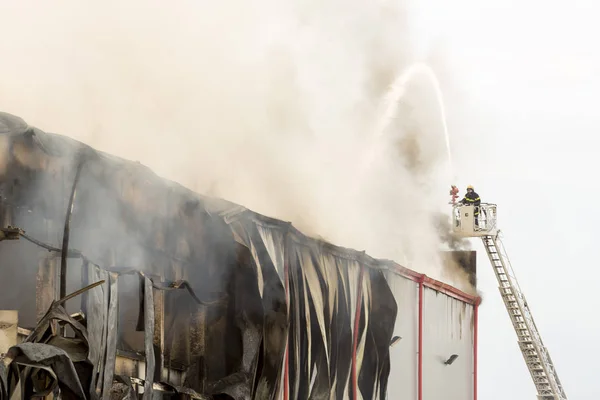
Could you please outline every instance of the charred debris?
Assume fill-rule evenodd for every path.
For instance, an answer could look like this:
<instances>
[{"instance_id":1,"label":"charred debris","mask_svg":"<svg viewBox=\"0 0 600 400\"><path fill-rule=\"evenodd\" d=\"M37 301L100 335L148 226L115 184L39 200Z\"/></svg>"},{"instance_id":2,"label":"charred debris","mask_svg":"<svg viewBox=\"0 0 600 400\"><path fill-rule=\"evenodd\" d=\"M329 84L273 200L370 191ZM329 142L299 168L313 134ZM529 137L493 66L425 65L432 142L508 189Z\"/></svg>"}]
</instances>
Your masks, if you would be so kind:
<instances>
[{"instance_id":1,"label":"charred debris","mask_svg":"<svg viewBox=\"0 0 600 400\"><path fill-rule=\"evenodd\" d=\"M307 238L288 223L272 219L223 200L204 197L159 177L142 165L104 154L71 139L34 128L15 116L0 112L0 264L4 277L0 294L1 332L0 399L41 397L71 399L189 398L194 399L278 399L285 389L289 398L343 398L358 389L363 398L384 398L389 374L389 347L398 308L384 275L397 264L370 258L366 254ZM356 390L350 382L352 373L358 370ZM357 307L363 311L357 320Z\"/></svg>"}]
</instances>

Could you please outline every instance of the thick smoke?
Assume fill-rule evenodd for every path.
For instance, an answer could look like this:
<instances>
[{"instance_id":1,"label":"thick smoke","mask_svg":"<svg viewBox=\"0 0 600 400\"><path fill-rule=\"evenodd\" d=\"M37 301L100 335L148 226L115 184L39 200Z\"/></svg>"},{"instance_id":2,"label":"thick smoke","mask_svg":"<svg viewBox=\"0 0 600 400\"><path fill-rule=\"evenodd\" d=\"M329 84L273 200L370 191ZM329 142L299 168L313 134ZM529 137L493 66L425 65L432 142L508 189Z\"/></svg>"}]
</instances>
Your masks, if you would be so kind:
<instances>
[{"instance_id":1,"label":"thick smoke","mask_svg":"<svg viewBox=\"0 0 600 400\"><path fill-rule=\"evenodd\" d=\"M0 135L0 176L4 175L6 171L8 158L7 156L9 148L8 147L9 145L8 140L5 136L3 139Z\"/></svg>"},{"instance_id":2,"label":"thick smoke","mask_svg":"<svg viewBox=\"0 0 600 400\"><path fill-rule=\"evenodd\" d=\"M447 245L450 250L460 251L469 250L471 249L471 243L468 239L457 236L452 233L452 227L450 217L446 214L441 213L433 215L433 223L437 230L441 243Z\"/></svg>"},{"instance_id":3,"label":"thick smoke","mask_svg":"<svg viewBox=\"0 0 600 400\"><path fill-rule=\"evenodd\" d=\"M265 214L293 222L300 230L344 246L363 249L374 256L393 259L440 279L439 232L432 220L444 202L449 182L439 178L445 159L438 106L429 87L418 79L411 84L396 120L381 139L375 139L380 101L398 73L412 62L406 3L359 0L335 1L230 0L217 2L182 1L175 3L141 1L88 3L72 1L56 4L21 1L4 4L0 19L0 55L0 109L20 116L39 128L68 135L100 149L147 165L161 175L203 193L225 198ZM361 161L370 148L377 152L376 162L365 171Z\"/></svg>"}]
</instances>

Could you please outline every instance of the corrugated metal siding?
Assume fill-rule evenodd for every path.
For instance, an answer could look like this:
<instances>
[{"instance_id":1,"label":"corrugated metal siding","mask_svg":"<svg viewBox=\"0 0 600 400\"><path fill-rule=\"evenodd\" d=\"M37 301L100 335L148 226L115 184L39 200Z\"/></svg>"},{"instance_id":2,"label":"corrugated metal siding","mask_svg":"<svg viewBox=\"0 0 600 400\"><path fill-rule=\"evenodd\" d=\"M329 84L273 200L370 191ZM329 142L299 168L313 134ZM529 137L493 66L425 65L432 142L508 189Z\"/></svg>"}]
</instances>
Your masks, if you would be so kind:
<instances>
[{"instance_id":1,"label":"corrugated metal siding","mask_svg":"<svg viewBox=\"0 0 600 400\"><path fill-rule=\"evenodd\" d=\"M418 343L418 283L396 274L388 272L386 278L397 303L398 309L393 335L402 337L400 342L390 348L390 355L391 365L388 388L388 399L417 399L417 371L418 365L417 361Z\"/></svg>"},{"instance_id":2,"label":"corrugated metal siding","mask_svg":"<svg viewBox=\"0 0 600 400\"><path fill-rule=\"evenodd\" d=\"M286 365L290 399L305 398L383 399L377 393L387 391L388 399L472 399L472 305L476 299L451 287L386 260L376 260L363 253L307 238L285 222L273 220L220 200L204 198L174 184L163 181L139 165L118 160L61 137L32 129L30 136L14 133L13 160L8 176L21 178L27 185L13 184L15 179L0 180L0 189L12 195L0 202L0 209L37 238L46 238L54 247L64 219L66 183L71 181L70 169L63 165L80 148L90 155L78 186L77 205L73 213L71 246L106 267L141 268L147 274L159 274L161 283L184 278L199 294L218 293L221 300L207 303L209 320L198 317L206 311L188 297L183 304L172 293L170 301L156 303L167 315L161 325L169 326L160 349L169 351L167 359L180 362L191 371L186 385L204 391L208 384L212 393L231 376L244 377L243 390L276 391ZM106 313L93 312L89 303L89 326L120 303L139 317L143 312L117 293L117 275L110 276L111 303L99 296L93 305L106 308ZM126 327L115 313L111 327L101 332L110 332L113 357L116 351L117 326ZM139 294L140 280L133 290L145 306L155 301ZM455 352L460 358L451 366L443 366L443 361ZM43 275L44 284L54 291L57 283ZM402 336L401 342L389 349L391 337ZM69 274L73 284L80 285L80 276ZM291 347L285 359L282 351L288 341ZM55 224L34 224L51 217ZM151 350L152 336L141 350ZM36 307L45 313L48 305L42 302ZM98 287L84 297L89 298L103 289ZM91 273L101 266L88 263ZM51 270L41 263L38 271ZM57 296L48 290L50 301ZM82 269L72 262L69 267ZM127 286L122 278L119 287ZM21 208L10 211L15 204Z\"/></svg>"},{"instance_id":3,"label":"corrugated metal siding","mask_svg":"<svg viewBox=\"0 0 600 400\"><path fill-rule=\"evenodd\" d=\"M439 293L434 290L425 288L423 304L423 400L469 400L473 398L473 306ZM443 363L454 354L459 356L450 366Z\"/></svg>"}]
</instances>

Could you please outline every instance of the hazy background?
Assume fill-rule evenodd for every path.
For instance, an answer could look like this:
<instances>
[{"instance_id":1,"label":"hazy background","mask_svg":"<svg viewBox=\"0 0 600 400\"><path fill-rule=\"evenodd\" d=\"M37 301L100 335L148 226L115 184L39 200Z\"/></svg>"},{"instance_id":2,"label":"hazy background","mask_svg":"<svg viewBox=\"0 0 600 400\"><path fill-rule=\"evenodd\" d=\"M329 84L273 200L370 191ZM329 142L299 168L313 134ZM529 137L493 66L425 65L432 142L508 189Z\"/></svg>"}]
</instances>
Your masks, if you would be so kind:
<instances>
[{"instance_id":1,"label":"hazy background","mask_svg":"<svg viewBox=\"0 0 600 400\"><path fill-rule=\"evenodd\" d=\"M592 204L600 192L596 176L600 166L598 128L600 124L597 99L600 86L600 51L596 43L600 30L597 20L600 10L596 2L579 0L546 2L536 0L510 1L453 1L421 0L413 9L413 28L422 53L429 47L444 48L458 87L462 88L459 111L451 118L462 122L450 129L453 142L468 141L469 154L454 157L461 185L473 183L484 200L499 204L500 226L505 236L504 242L546 345L549 349L569 399L597 399L600 395L600 382L597 378L597 361L600 356L600 325L596 316L600 303L593 287L600 277L595 250L599 218ZM494 277L482 245L477 242L479 287L485 293L480 315L480 399L535 399L535 392L516 342L516 337L497 290Z\"/></svg>"},{"instance_id":2,"label":"hazy background","mask_svg":"<svg viewBox=\"0 0 600 400\"><path fill-rule=\"evenodd\" d=\"M584 202L598 192L591 175L597 170L595 94L600 85L598 52L593 45L600 29L591 27L595 10L591 2L547 3L532 0L516 2L422 1L411 4L395 1L241 1L164 3L135 1L86 4L70 0L60 3L0 0L0 109L20 116L40 129L66 134L106 151L147 164L157 172L201 192L221 196L271 216L289 220L305 232L382 257L393 258L433 277L443 277L434 254L440 245L429 219L443 206L450 183L473 184L485 200L498 203L506 245L540 329L571 399L593 399L600 394L592 363L600 354L596 338L600 332L593 316L599 303L579 280L593 281L599 276L590 253L597 216ZM479 257L479 285L484 294L480 320L480 399L529 399L536 396L484 253ZM446 103L456 171L448 171L438 109L427 82L413 82L385 141L373 141L382 97L398 73L416 59L429 61L439 75ZM365 170L359 160L376 144L377 164ZM460 286L459 278L443 278Z\"/></svg>"},{"instance_id":3,"label":"hazy background","mask_svg":"<svg viewBox=\"0 0 600 400\"><path fill-rule=\"evenodd\" d=\"M302 231L345 246L368 250L371 255L410 262L411 267L441 278L436 252L439 245L430 217L446 199L438 182L448 185L446 177L435 172L447 166L443 140L439 140L441 124L438 107L428 82L422 79L412 82L403 117L391 125L394 134L380 136L372 130L377 126L383 96L400 71L413 60L405 6L401 3L378 4L360 0L349 3L263 0L249 3L239 0L215 3L179 2L176 7L158 2L105 2L94 5L66 1L60 9L53 3L3 2L1 53L7 55L0 68L0 107L19 116L41 129L66 134L106 151L147 164L156 171L197 191L223 197L265 214L291 221ZM376 145L375 165L364 167L363 158ZM416 139L409 143L396 142L407 130Z\"/></svg>"}]
</instances>

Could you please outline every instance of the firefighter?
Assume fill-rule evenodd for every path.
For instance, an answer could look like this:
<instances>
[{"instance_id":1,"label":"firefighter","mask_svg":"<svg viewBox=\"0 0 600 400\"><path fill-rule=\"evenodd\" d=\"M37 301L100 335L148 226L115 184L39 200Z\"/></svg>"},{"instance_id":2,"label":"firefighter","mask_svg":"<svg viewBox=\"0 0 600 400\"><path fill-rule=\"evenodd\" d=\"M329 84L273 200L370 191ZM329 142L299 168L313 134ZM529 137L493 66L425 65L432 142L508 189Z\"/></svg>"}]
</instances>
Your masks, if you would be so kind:
<instances>
[{"instance_id":1,"label":"firefighter","mask_svg":"<svg viewBox=\"0 0 600 400\"><path fill-rule=\"evenodd\" d=\"M481 202L480 197L474 190L473 186L469 185L467 188L467 192L464 197L460 202L461 204L468 205L475 205L474 210L475 226L478 226L478 220Z\"/></svg>"}]
</instances>

